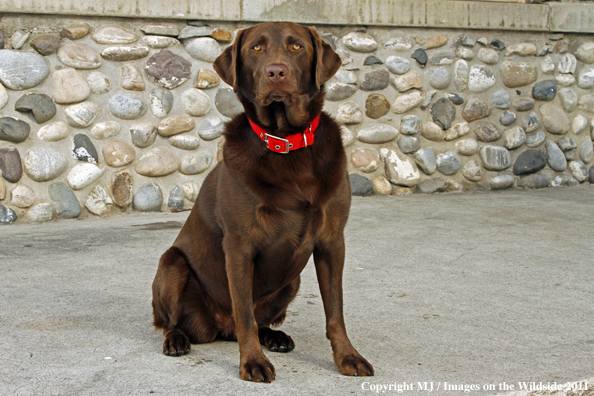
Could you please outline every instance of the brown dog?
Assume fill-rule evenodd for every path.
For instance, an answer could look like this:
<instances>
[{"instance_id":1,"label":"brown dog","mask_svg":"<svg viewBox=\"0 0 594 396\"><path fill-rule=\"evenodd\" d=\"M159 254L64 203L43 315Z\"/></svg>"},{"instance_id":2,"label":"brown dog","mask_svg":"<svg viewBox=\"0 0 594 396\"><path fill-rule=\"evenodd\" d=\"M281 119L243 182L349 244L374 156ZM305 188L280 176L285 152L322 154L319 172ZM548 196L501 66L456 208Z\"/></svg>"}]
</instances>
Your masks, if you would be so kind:
<instances>
[{"instance_id":1,"label":"brown dog","mask_svg":"<svg viewBox=\"0 0 594 396\"><path fill-rule=\"evenodd\" d=\"M154 326L162 329L165 337L163 348L164 354L178 356L189 352L191 344L211 342L217 339L238 340L240 353L240 378L247 380L269 382L275 378L275 369L262 351L261 343L272 351L287 352L294 348L293 340L285 333L269 328L283 323L288 305L294 299L300 284L300 274L313 253L326 319L327 336L331 342L335 363L343 375L373 375L373 368L354 348L347 337L343 315L342 280L345 252L343 232L350 207L350 189L339 125L322 110L325 84L342 64L339 57L320 37L315 29L291 23L264 23L238 32L235 42L214 62L214 68L224 81L233 87L246 111L225 125L224 160L213 169L204 182L193 210L172 247L162 255L153 285Z\"/></svg>"}]
</instances>

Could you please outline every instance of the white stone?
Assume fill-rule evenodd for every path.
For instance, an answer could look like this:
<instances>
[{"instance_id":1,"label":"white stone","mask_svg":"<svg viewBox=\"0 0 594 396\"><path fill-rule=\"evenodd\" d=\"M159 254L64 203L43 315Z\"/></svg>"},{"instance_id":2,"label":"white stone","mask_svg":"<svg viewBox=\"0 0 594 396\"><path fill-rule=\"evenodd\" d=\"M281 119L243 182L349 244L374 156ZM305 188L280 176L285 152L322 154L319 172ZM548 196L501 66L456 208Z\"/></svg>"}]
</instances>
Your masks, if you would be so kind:
<instances>
[{"instance_id":1,"label":"white stone","mask_svg":"<svg viewBox=\"0 0 594 396\"><path fill-rule=\"evenodd\" d=\"M182 174L191 175L197 174L203 172L209 168L212 162L212 157L210 153L204 151L198 153L194 155L187 155L181 158L180 171Z\"/></svg>"},{"instance_id":2,"label":"white stone","mask_svg":"<svg viewBox=\"0 0 594 396\"><path fill-rule=\"evenodd\" d=\"M57 177L67 169L68 165L68 161L66 157L55 149L47 147L36 147L29 150L23 161L23 168L29 178L35 181L40 182L51 180Z\"/></svg>"},{"instance_id":3,"label":"white stone","mask_svg":"<svg viewBox=\"0 0 594 396\"><path fill-rule=\"evenodd\" d=\"M345 124L360 124L363 120L363 112L360 106L355 102L351 101L347 101L340 104L337 110L336 117L337 121L341 122Z\"/></svg>"},{"instance_id":4,"label":"white stone","mask_svg":"<svg viewBox=\"0 0 594 396\"><path fill-rule=\"evenodd\" d=\"M576 78L571 74L558 74L555 78L556 83L560 86L567 87L571 86L571 85L575 84L576 80Z\"/></svg>"},{"instance_id":5,"label":"white stone","mask_svg":"<svg viewBox=\"0 0 594 396\"><path fill-rule=\"evenodd\" d=\"M584 163L580 160L569 161L568 167L574 178L580 182L580 183L585 181L588 177L588 172L587 168Z\"/></svg>"},{"instance_id":6,"label":"white stone","mask_svg":"<svg viewBox=\"0 0 594 396\"><path fill-rule=\"evenodd\" d=\"M79 163L72 168L67 177L67 181L69 186L74 190L80 190L90 185L98 179L103 174L104 170L100 168L96 165L91 163Z\"/></svg>"},{"instance_id":7,"label":"white stone","mask_svg":"<svg viewBox=\"0 0 594 396\"><path fill-rule=\"evenodd\" d=\"M199 117L203 116L209 112L211 107L211 102L209 96L205 94L202 90L195 88L191 88L181 93L180 100L184 109L188 114L192 116Z\"/></svg>"},{"instance_id":8,"label":"white stone","mask_svg":"<svg viewBox=\"0 0 594 396\"><path fill-rule=\"evenodd\" d=\"M91 36L94 41L100 44L129 44L137 41L138 37L133 33L124 29L114 26L106 26L95 29Z\"/></svg>"},{"instance_id":9,"label":"white stone","mask_svg":"<svg viewBox=\"0 0 594 396\"><path fill-rule=\"evenodd\" d=\"M577 61L575 56L570 53L566 53L561 56L561 58L559 62L558 69L559 73L569 73L573 74L575 71L577 65Z\"/></svg>"},{"instance_id":10,"label":"white stone","mask_svg":"<svg viewBox=\"0 0 594 396\"><path fill-rule=\"evenodd\" d=\"M386 48L392 49L399 52L405 52L411 49L412 48L412 44L408 42L405 38L401 37L396 37L389 39L384 45L385 49Z\"/></svg>"},{"instance_id":11,"label":"white stone","mask_svg":"<svg viewBox=\"0 0 594 396\"><path fill-rule=\"evenodd\" d=\"M358 80L356 73L354 71L344 70L340 69L335 75L335 78L339 81L346 84L356 84Z\"/></svg>"},{"instance_id":12,"label":"white stone","mask_svg":"<svg viewBox=\"0 0 594 396\"><path fill-rule=\"evenodd\" d=\"M55 102L59 104L66 104L77 103L85 100L91 95L91 88L85 79L73 68L66 68L64 69L56 70L51 74L52 96Z\"/></svg>"},{"instance_id":13,"label":"white stone","mask_svg":"<svg viewBox=\"0 0 594 396\"><path fill-rule=\"evenodd\" d=\"M439 142L445 140L445 133L443 129L437 124L433 122L429 121L423 123L421 129L421 135L425 138L432 141Z\"/></svg>"},{"instance_id":14,"label":"white stone","mask_svg":"<svg viewBox=\"0 0 594 396\"><path fill-rule=\"evenodd\" d=\"M341 138L343 146L344 147L346 147L355 142L355 138L354 134L346 127L347 126L341 125Z\"/></svg>"},{"instance_id":15,"label":"white stone","mask_svg":"<svg viewBox=\"0 0 594 396\"><path fill-rule=\"evenodd\" d=\"M577 59L585 63L590 64L594 63L594 42L591 41L583 43L575 52L575 55Z\"/></svg>"},{"instance_id":16,"label":"white stone","mask_svg":"<svg viewBox=\"0 0 594 396\"><path fill-rule=\"evenodd\" d=\"M111 137L118 135L120 132L121 127L119 123L115 121L107 121L105 122L101 122L94 125L91 129L91 134L94 139L102 140Z\"/></svg>"},{"instance_id":17,"label":"white stone","mask_svg":"<svg viewBox=\"0 0 594 396\"><path fill-rule=\"evenodd\" d=\"M588 125L588 122L587 118L580 114L578 114L574 119L572 123L572 129L573 133L578 134L579 134L585 130Z\"/></svg>"},{"instance_id":18,"label":"white stone","mask_svg":"<svg viewBox=\"0 0 594 396\"><path fill-rule=\"evenodd\" d=\"M470 131L470 127L468 123L469 122L464 122L466 121L454 124L451 128L446 131L445 138L446 141L454 140L469 133Z\"/></svg>"},{"instance_id":19,"label":"white stone","mask_svg":"<svg viewBox=\"0 0 594 396\"><path fill-rule=\"evenodd\" d=\"M8 101L8 92L5 87L1 84L0 85L0 110L4 108L6 105Z\"/></svg>"},{"instance_id":20,"label":"white stone","mask_svg":"<svg viewBox=\"0 0 594 396\"><path fill-rule=\"evenodd\" d=\"M195 202L198 196L199 191L201 187L194 182L188 182L183 184L182 185L181 187L184 198L192 202Z\"/></svg>"},{"instance_id":21,"label":"white stone","mask_svg":"<svg viewBox=\"0 0 594 396\"><path fill-rule=\"evenodd\" d=\"M11 195L11 200L10 204L17 207L22 208L26 208L30 207L34 203L36 199L36 195L34 191L29 187L23 184L19 184L12 190Z\"/></svg>"},{"instance_id":22,"label":"white stone","mask_svg":"<svg viewBox=\"0 0 594 396\"><path fill-rule=\"evenodd\" d=\"M351 50L358 52L368 53L376 50L378 46L377 42L371 37L367 35L357 32L351 32L343 37L342 41L345 46Z\"/></svg>"},{"instance_id":23,"label":"white stone","mask_svg":"<svg viewBox=\"0 0 594 396\"><path fill-rule=\"evenodd\" d=\"M482 48L478 50L477 56L482 62L486 64L491 65L497 64L497 63L499 59L498 52L492 49L488 48Z\"/></svg>"},{"instance_id":24,"label":"white stone","mask_svg":"<svg viewBox=\"0 0 594 396\"><path fill-rule=\"evenodd\" d=\"M462 174L466 179L470 181L475 182L479 181L483 177L483 172L481 167L478 162L474 160L470 160L464 165L462 170Z\"/></svg>"},{"instance_id":25,"label":"white stone","mask_svg":"<svg viewBox=\"0 0 594 396\"><path fill-rule=\"evenodd\" d=\"M97 71L89 73L87 77L87 81L91 89L91 92L98 95L106 93L110 90L111 86L110 81L106 75L100 72Z\"/></svg>"},{"instance_id":26,"label":"white stone","mask_svg":"<svg viewBox=\"0 0 594 396\"><path fill-rule=\"evenodd\" d=\"M555 65L551 55L546 55L541 61L541 69L543 73L547 74L551 74L553 73L555 69Z\"/></svg>"},{"instance_id":27,"label":"white stone","mask_svg":"<svg viewBox=\"0 0 594 396\"><path fill-rule=\"evenodd\" d=\"M579 87L583 89L589 89L593 87L594 85L594 69L592 68L583 68L580 72L578 76L578 80L577 82Z\"/></svg>"},{"instance_id":28,"label":"white stone","mask_svg":"<svg viewBox=\"0 0 594 396\"><path fill-rule=\"evenodd\" d=\"M531 43L518 43L520 44L513 45L509 47L508 47L506 55L507 56L517 55L522 56L530 56L535 55L537 50L535 45Z\"/></svg>"},{"instance_id":29,"label":"white stone","mask_svg":"<svg viewBox=\"0 0 594 396\"><path fill-rule=\"evenodd\" d=\"M467 89L468 85L469 75L469 67L466 61L460 59L455 62L454 69L454 82L457 90L461 92Z\"/></svg>"},{"instance_id":30,"label":"white stone","mask_svg":"<svg viewBox=\"0 0 594 396\"><path fill-rule=\"evenodd\" d=\"M413 186L419 183L420 179L420 173L414 161L409 157L396 150L390 150L386 148L380 149L380 154L385 164L385 170L387 179L393 184L405 186Z\"/></svg>"},{"instance_id":31,"label":"white stone","mask_svg":"<svg viewBox=\"0 0 594 396\"><path fill-rule=\"evenodd\" d=\"M11 45L13 49L20 49L26 42L30 35L30 33L19 29L15 31L10 40L11 41Z\"/></svg>"},{"instance_id":32,"label":"white stone","mask_svg":"<svg viewBox=\"0 0 594 396\"><path fill-rule=\"evenodd\" d=\"M461 155L470 156L476 154L478 151L478 144L476 140L471 138L467 138L469 139L464 139L459 141L455 143L455 145L457 152Z\"/></svg>"},{"instance_id":33,"label":"white stone","mask_svg":"<svg viewBox=\"0 0 594 396\"><path fill-rule=\"evenodd\" d=\"M80 69L95 69L100 67L103 61L98 51L94 48L86 44L80 43L68 43L58 48L58 49L56 54L60 62L69 67Z\"/></svg>"},{"instance_id":34,"label":"white stone","mask_svg":"<svg viewBox=\"0 0 594 396\"><path fill-rule=\"evenodd\" d=\"M214 39L209 37L198 37L184 40L184 46L187 53L194 58L202 61L211 63L215 61L216 59L222 52L220 44Z\"/></svg>"},{"instance_id":35,"label":"white stone","mask_svg":"<svg viewBox=\"0 0 594 396\"><path fill-rule=\"evenodd\" d=\"M496 84L496 79L494 74L491 69L485 66L481 65L474 65L470 68L468 84L468 88L473 92L481 92L485 91L491 87Z\"/></svg>"},{"instance_id":36,"label":"white stone","mask_svg":"<svg viewBox=\"0 0 594 396\"><path fill-rule=\"evenodd\" d=\"M154 177L159 176L165 176L174 172L180 167L180 161L174 151L165 147L156 147L142 155L137 161L135 167L136 172L141 175Z\"/></svg>"},{"instance_id":37,"label":"white stone","mask_svg":"<svg viewBox=\"0 0 594 396\"><path fill-rule=\"evenodd\" d=\"M394 102L392 109L394 113L401 114L411 110L423 102L423 95L418 91L413 91L413 92L406 94L398 96Z\"/></svg>"},{"instance_id":38,"label":"white stone","mask_svg":"<svg viewBox=\"0 0 594 396\"><path fill-rule=\"evenodd\" d=\"M167 48L171 46L180 44L178 40L173 37L147 35L146 35L142 39L144 43L148 45L150 48L157 49L162 49Z\"/></svg>"},{"instance_id":39,"label":"white stone","mask_svg":"<svg viewBox=\"0 0 594 396\"><path fill-rule=\"evenodd\" d=\"M93 121L99 112L100 109L98 105L89 101L87 101L82 103L70 106L65 109L66 118L69 124L74 127L83 128L88 127Z\"/></svg>"},{"instance_id":40,"label":"white stone","mask_svg":"<svg viewBox=\"0 0 594 396\"><path fill-rule=\"evenodd\" d=\"M24 218L28 221L40 222L51 221L54 217L54 213L52 205L48 203L41 203L31 207L26 213Z\"/></svg>"},{"instance_id":41,"label":"white stone","mask_svg":"<svg viewBox=\"0 0 594 396\"><path fill-rule=\"evenodd\" d=\"M87 209L92 213L96 215L101 216L108 214L110 211L110 206L113 205L113 200L109 196L104 188L100 186L95 186L85 200L84 204Z\"/></svg>"},{"instance_id":42,"label":"white stone","mask_svg":"<svg viewBox=\"0 0 594 396\"><path fill-rule=\"evenodd\" d=\"M470 49L462 46L459 46L457 50L456 51L456 56L463 59L468 61L473 59L475 55L473 50Z\"/></svg>"},{"instance_id":43,"label":"white stone","mask_svg":"<svg viewBox=\"0 0 594 396\"><path fill-rule=\"evenodd\" d=\"M357 132L357 137L359 141L366 143L376 144L385 143L394 140L398 134L398 130L392 126L387 124L372 124L366 126Z\"/></svg>"},{"instance_id":44,"label":"white stone","mask_svg":"<svg viewBox=\"0 0 594 396\"><path fill-rule=\"evenodd\" d=\"M181 134L173 136L168 138L169 143L173 146L180 149L185 150L194 150L198 148L201 140L200 137L190 134Z\"/></svg>"},{"instance_id":45,"label":"white stone","mask_svg":"<svg viewBox=\"0 0 594 396\"><path fill-rule=\"evenodd\" d=\"M37 133L37 136L42 140L48 142L55 142L63 139L69 136L70 132L70 128L65 122L61 121L57 121L57 122L43 126L41 127Z\"/></svg>"},{"instance_id":46,"label":"white stone","mask_svg":"<svg viewBox=\"0 0 594 396\"><path fill-rule=\"evenodd\" d=\"M514 149L519 147L526 142L526 136L525 132L523 128L519 126L515 126L505 131L503 135L504 137L504 144L507 149Z\"/></svg>"}]
</instances>

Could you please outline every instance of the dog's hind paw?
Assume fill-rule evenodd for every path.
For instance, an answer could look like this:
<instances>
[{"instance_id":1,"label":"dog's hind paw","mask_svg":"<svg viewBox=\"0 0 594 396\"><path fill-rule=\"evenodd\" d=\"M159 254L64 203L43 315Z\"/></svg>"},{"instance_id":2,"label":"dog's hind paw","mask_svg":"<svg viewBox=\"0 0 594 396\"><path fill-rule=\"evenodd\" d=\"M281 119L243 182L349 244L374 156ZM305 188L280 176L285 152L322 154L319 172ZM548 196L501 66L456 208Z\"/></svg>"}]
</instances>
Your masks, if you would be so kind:
<instances>
[{"instance_id":1,"label":"dog's hind paw","mask_svg":"<svg viewBox=\"0 0 594 396\"><path fill-rule=\"evenodd\" d=\"M284 353L292 351L296 347L291 337L285 333L281 331L271 329L267 327L259 328L259 339L261 344L265 346L271 351L276 352L280 352Z\"/></svg>"},{"instance_id":2,"label":"dog's hind paw","mask_svg":"<svg viewBox=\"0 0 594 396\"><path fill-rule=\"evenodd\" d=\"M191 348L191 344L187 336L182 332L178 330L173 330L168 332L165 336L165 340L163 344L163 354L170 356L180 356L189 353Z\"/></svg>"}]
</instances>

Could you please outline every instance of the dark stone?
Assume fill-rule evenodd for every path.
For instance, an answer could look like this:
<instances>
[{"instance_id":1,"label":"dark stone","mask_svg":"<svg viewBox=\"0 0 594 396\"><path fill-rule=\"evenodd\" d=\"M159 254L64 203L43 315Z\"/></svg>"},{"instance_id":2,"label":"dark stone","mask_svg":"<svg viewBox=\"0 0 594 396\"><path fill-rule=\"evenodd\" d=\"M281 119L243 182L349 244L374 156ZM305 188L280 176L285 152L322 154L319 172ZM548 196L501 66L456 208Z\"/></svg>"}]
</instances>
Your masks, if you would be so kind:
<instances>
[{"instance_id":1,"label":"dark stone","mask_svg":"<svg viewBox=\"0 0 594 396\"><path fill-rule=\"evenodd\" d=\"M53 118L56 113L56 107L52 99L48 95L40 93L27 93L18 99L15 104L15 110L24 113L31 113L33 117L38 124L41 124Z\"/></svg>"},{"instance_id":2,"label":"dark stone","mask_svg":"<svg viewBox=\"0 0 594 396\"><path fill-rule=\"evenodd\" d=\"M513 106L516 111L527 111L531 110L534 106L535 104L535 100L530 98L524 98L526 99L521 99L514 102Z\"/></svg>"},{"instance_id":3,"label":"dark stone","mask_svg":"<svg viewBox=\"0 0 594 396\"><path fill-rule=\"evenodd\" d=\"M361 90L374 91L381 90L387 88L389 84L390 80L390 74L388 70L384 69L380 69L369 72L365 74L362 81L359 86Z\"/></svg>"},{"instance_id":4,"label":"dark stone","mask_svg":"<svg viewBox=\"0 0 594 396\"><path fill-rule=\"evenodd\" d=\"M132 174L127 170L123 170L114 174L112 181L112 193L115 205L119 207L124 209L130 205L132 201L133 195L133 181Z\"/></svg>"},{"instance_id":5,"label":"dark stone","mask_svg":"<svg viewBox=\"0 0 594 396\"><path fill-rule=\"evenodd\" d=\"M30 125L26 122L16 118L8 116L0 117L0 140L16 143L20 143L27 139L29 135L30 131Z\"/></svg>"},{"instance_id":6,"label":"dark stone","mask_svg":"<svg viewBox=\"0 0 594 396\"><path fill-rule=\"evenodd\" d=\"M497 50L502 50L506 48L506 45L502 40L498 39L494 39L489 43L491 47Z\"/></svg>"},{"instance_id":7,"label":"dark stone","mask_svg":"<svg viewBox=\"0 0 594 396\"><path fill-rule=\"evenodd\" d=\"M370 65L379 64L383 64L383 61L374 55L368 55L364 61L364 65Z\"/></svg>"},{"instance_id":8,"label":"dark stone","mask_svg":"<svg viewBox=\"0 0 594 396\"><path fill-rule=\"evenodd\" d=\"M191 63L182 57L167 50L162 50L149 58L147 62L146 71L148 76L160 85L168 89L173 89L180 85L189 79L191 75Z\"/></svg>"},{"instance_id":9,"label":"dark stone","mask_svg":"<svg viewBox=\"0 0 594 396\"><path fill-rule=\"evenodd\" d=\"M385 115L389 112L390 108L390 104L384 95L377 94L373 94L368 96L365 104L366 114L368 118L377 119Z\"/></svg>"},{"instance_id":10,"label":"dark stone","mask_svg":"<svg viewBox=\"0 0 594 396\"><path fill-rule=\"evenodd\" d=\"M417 192L422 193L429 194L437 192L443 192L447 190L447 185L445 181L440 178L436 177L437 178L427 179L417 185Z\"/></svg>"},{"instance_id":11,"label":"dark stone","mask_svg":"<svg viewBox=\"0 0 594 396\"><path fill-rule=\"evenodd\" d=\"M427 63L428 60L427 53L421 48L416 49L411 55L411 58L415 59L420 66L424 68Z\"/></svg>"},{"instance_id":12,"label":"dark stone","mask_svg":"<svg viewBox=\"0 0 594 396\"><path fill-rule=\"evenodd\" d=\"M464 103L464 99L458 95L454 93L448 93L446 94L449 100L455 105L460 105Z\"/></svg>"},{"instance_id":13,"label":"dark stone","mask_svg":"<svg viewBox=\"0 0 594 396\"><path fill-rule=\"evenodd\" d=\"M73 192L67 184L63 182L57 182L51 184L48 188L49 195L54 204L53 203L54 209L58 217L67 218L75 218L79 216L81 211L80 204Z\"/></svg>"},{"instance_id":14,"label":"dark stone","mask_svg":"<svg viewBox=\"0 0 594 396\"><path fill-rule=\"evenodd\" d=\"M589 170L589 176L588 181L592 184L594 184L594 165L592 165Z\"/></svg>"},{"instance_id":15,"label":"dark stone","mask_svg":"<svg viewBox=\"0 0 594 396\"><path fill-rule=\"evenodd\" d=\"M528 174L535 173L539 171L545 167L547 163L547 156L542 152L538 150L529 150L524 152L518 157L513 166L513 173L516 175L523 175Z\"/></svg>"},{"instance_id":16,"label":"dark stone","mask_svg":"<svg viewBox=\"0 0 594 396\"><path fill-rule=\"evenodd\" d=\"M557 83L553 80L545 80L540 82L539 82L534 85L532 91L532 95L534 99L539 100L546 101L550 101L554 99L557 93Z\"/></svg>"},{"instance_id":17,"label":"dark stone","mask_svg":"<svg viewBox=\"0 0 594 396\"><path fill-rule=\"evenodd\" d=\"M446 98L441 98L432 105L431 111L433 122L434 122L440 125L442 129L446 130L450 128L452 123L455 118L456 110L452 102Z\"/></svg>"},{"instance_id":18,"label":"dark stone","mask_svg":"<svg viewBox=\"0 0 594 396\"><path fill-rule=\"evenodd\" d=\"M60 38L56 36L48 35L43 35L35 38L31 40L30 45L42 55L46 56L51 54L55 52L58 48L60 44Z\"/></svg>"},{"instance_id":19,"label":"dark stone","mask_svg":"<svg viewBox=\"0 0 594 396\"><path fill-rule=\"evenodd\" d=\"M96 149L89 137L86 135L81 133L74 135L73 140L73 146L72 153L75 159L80 160L78 161L88 162L96 164L98 163L98 154Z\"/></svg>"},{"instance_id":20,"label":"dark stone","mask_svg":"<svg viewBox=\"0 0 594 396\"><path fill-rule=\"evenodd\" d=\"M474 130L478 140L484 142L493 142L497 140L501 137L503 132L498 126L493 123L488 121L483 121L485 122L480 122L475 124Z\"/></svg>"},{"instance_id":21,"label":"dark stone","mask_svg":"<svg viewBox=\"0 0 594 396\"><path fill-rule=\"evenodd\" d=\"M181 189L177 186L170 191L170 192L167 206L168 210L175 212L179 212L183 210L184 200L183 194Z\"/></svg>"},{"instance_id":22,"label":"dark stone","mask_svg":"<svg viewBox=\"0 0 594 396\"><path fill-rule=\"evenodd\" d=\"M0 225L9 225L13 223L13 222L17 220L17 216L15 212L11 209L3 205L0 205Z\"/></svg>"},{"instance_id":23,"label":"dark stone","mask_svg":"<svg viewBox=\"0 0 594 396\"><path fill-rule=\"evenodd\" d=\"M508 126L512 124L516 121L517 118L515 113L508 111L504 111L502 115L499 119L500 124L504 126Z\"/></svg>"},{"instance_id":24,"label":"dark stone","mask_svg":"<svg viewBox=\"0 0 594 396\"><path fill-rule=\"evenodd\" d=\"M367 196L372 194L374 190L373 185L370 180L365 177L355 173L351 173L349 176L350 183L352 195L359 196Z\"/></svg>"},{"instance_id":25,"label":"dark stone","mask_svg":"<svg viewBox=\"0 0 594 396\"><path fill-rule=\"evenodd\" d=\"M21 159L18 149L14 147L10 147L6 148L0 148L0 169L2 172L2 177L8 181L13 183L17 183L20 179L22 175L23 171Z\"/></svg>"},{"instance_id":26,"label":"dark stone","mask_svg":"<svg viewBox=\"0 0 594 396\"><path fill-rule=\"evenodd\" d=\"M533 188L535 189L548 187L551 181L550 177L540 174L534 174L520 179L517 183L518 187L529 188Z\"/></svg>"}]
</instances>

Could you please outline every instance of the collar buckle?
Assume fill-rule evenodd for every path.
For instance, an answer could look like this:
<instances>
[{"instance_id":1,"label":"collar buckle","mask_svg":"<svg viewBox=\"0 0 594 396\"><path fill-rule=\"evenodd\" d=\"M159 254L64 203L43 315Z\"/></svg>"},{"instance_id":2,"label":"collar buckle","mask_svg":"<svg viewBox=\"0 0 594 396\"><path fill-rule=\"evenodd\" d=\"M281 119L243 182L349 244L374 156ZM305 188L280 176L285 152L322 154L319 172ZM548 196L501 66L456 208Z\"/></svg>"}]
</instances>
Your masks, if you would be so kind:
<instances>
[{"instance_id":1,"label":"collar buckle","mask_svg":"<svg viewBox=\"0 0 594 396\"><path fill-rule=\"evenodd\" d=\"M292 145L288 139L282 138L271 134L265 133L265 137L264 140L270 150L274 152L284 154L288 154ZM285 149L281 150L281 143L284 144L284 148Z\"/></svg>"}]
</instances>

